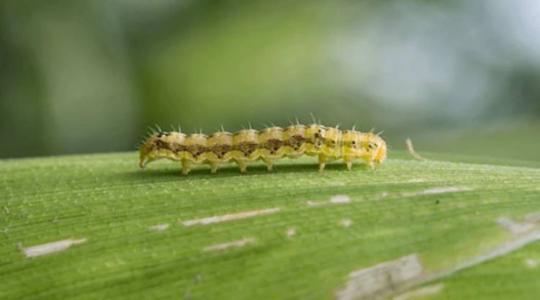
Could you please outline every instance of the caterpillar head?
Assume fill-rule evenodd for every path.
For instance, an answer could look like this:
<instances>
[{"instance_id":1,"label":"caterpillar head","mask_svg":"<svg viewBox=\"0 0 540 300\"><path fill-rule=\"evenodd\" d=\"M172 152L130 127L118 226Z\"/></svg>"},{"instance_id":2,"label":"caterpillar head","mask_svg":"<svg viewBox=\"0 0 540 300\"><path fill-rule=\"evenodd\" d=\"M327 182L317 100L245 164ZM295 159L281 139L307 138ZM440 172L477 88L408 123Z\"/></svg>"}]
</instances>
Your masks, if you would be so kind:
<instances>
[{"instance_id":1,"label":"caterpillar head","mask_svg":"<svg viewBox=\"0 0 540 300\"><path fill-rule=\"evenodd\" d=\"M172 158L174 154L180 147L184 142L186 135L182 133L176 132L158 132L153 134L144 141L139 148L139 167L144 168L146 164L159 158L166 157Z\"/></svg>"}]
</instances>

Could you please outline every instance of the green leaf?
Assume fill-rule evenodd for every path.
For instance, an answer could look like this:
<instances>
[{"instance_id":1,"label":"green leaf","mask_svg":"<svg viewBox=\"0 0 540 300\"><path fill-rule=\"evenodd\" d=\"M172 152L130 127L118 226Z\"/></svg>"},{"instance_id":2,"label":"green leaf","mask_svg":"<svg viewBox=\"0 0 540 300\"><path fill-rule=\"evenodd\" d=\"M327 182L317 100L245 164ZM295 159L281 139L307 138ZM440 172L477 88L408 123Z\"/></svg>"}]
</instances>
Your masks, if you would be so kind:
<instances>
[{"instance_id":1,"label":"green leaf","mask_svg":"<svg viewBox=\"0 0 540 300\"><path fill-rule=\"evenodd\" d=\"M136 153L59 157L0 161L0 299L130 298L219 299L330 299L342 297L347 287L354 297L412 295L445 299L521 299L539 294L540 258L535 236L540 226L535 214L540 211L540 169L511 163L483 164L445 156L454 162L430 160L420 161L408 159L407 153L392 153L389 160L377 170L369 170L358 164L350 173L339 163L320 174L313 159L283 160L271 174L260 163L250 168L247 175L242 175L232 166L212 176L206 166L183 177L178 163L165 161L156 163L143 170L138 169ZM414 257L420 271L381 279L396 272L408 271L390 263L404 257ZM374 280L370 292L358 285L352 272L364 269L364 279ZM423 295L413 293L423 286L438 284ZM515 247L498 253L506 244Z\"/></svg>"}]
</instances>

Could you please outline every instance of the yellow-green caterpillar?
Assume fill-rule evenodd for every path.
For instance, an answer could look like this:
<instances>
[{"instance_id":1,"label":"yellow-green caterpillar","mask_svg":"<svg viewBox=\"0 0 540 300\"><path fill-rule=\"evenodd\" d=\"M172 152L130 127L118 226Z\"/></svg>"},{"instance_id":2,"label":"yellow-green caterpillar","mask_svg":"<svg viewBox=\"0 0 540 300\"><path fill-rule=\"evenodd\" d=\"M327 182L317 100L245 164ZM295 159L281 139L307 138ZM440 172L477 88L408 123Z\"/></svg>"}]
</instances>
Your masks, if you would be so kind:
<instances>
[{"instance_id":1,"label":"yellow-green caterpillar","mask_svg":"<svg viewBox=\"0 0 540 300\"><path fill-rule=\"evenodd\" d=\"M359 159L372 168L386 160L387 150L386 143L378 134L353 130L340 130L336 127L328 127L318 124L305 125L297 124L284 128L272 126L261 130L245 129L232 134L223 130L209 135L198 133L188 135L178 131L164 132L160 130L154 133L144 141L139 150L141 168L151 161L164 158L181 162L183 174L188 174L195 164L206 164L210 165L212 173L216 173L220 165L230 162L234 162L240 167L240 172L245 173L249 163L259 160L264 161L270 171L275 161L285 157L296 158L305 155L318 157L319 170L323 171L327 162L342 159L350 170L355 159Z\"/></svg>"}]
</instances>

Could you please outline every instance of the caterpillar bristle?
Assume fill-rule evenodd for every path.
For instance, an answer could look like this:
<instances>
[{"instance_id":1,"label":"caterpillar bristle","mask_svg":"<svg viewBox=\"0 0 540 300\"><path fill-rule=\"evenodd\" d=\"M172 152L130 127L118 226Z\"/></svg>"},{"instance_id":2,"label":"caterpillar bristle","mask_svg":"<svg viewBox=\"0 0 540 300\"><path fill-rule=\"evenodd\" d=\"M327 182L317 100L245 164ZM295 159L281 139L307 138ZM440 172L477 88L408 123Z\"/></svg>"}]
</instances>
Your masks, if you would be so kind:
<instances>
[{"instance_id":1,"label":"caterpillar bristle","mask_svg":"<svg viewBox=\"0 0 540 300\"><path fill-rule=\"evenodd\" d=\"M312 121L313 124L318 124L316 119L313 113L310 113L310 114Z\"/></svg>"},{"instance_id":2,"label":"caterpillar bristle","mask_svg":"<svg viewBox=\"0 0 540 300\"><path fill-rule=\"evenodd\" d=\"M296 117L296 126L292 121L290 126L286 128L281 128L272 123L261 130L255 130L249 121L249 127L233 133L227 132L222 124L217 131L208 135L203 134L202 129L194 130L194 134L189 135L181 134L181 127L176 131L172 125L170 132L164 132L156 123L155 128L150 128L151 132L139 147L141 168L151 161L164 158L181 162L183 173L188 174L193 166L199 164L209 164L213 173L217 172L219 166L229 162L235 162L239 167L242 173L246 172L248 165L255 161L261 160L266 164L269 171L273 169L274 162L285 157L296 158L303 155L316 156L319 162L319 170L323 170L326 164L333 160L343 160L349 170L352 166L352 161L359 159L369 166L378 165L386 159L387 146L380 134L374 135L373 130L368 134L357 131L354 125L352 130L339 130L339 123L334 127L326 127L317 122L307 125L302 125Z\"/></svg>"}]
</instances>

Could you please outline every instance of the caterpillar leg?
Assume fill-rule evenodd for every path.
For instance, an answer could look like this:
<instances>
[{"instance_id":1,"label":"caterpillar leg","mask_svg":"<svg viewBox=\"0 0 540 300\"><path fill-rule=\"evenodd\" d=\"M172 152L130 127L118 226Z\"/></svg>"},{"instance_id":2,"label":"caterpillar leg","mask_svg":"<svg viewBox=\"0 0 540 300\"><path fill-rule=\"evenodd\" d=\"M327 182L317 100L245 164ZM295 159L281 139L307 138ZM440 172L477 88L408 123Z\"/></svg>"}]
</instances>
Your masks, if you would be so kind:
<instances>
[{"instance_id":1,"label":"caterpillar leg","mask_svg":"<svg viewBox=\"0 0 540 300\"><path fill-rule=\"evenodd\" d=\"M263 160L267 166L267 170L270 171L274 170L273 169L273 160L269 159L265 159Z\"/></svg>"},{"instance_id":2,"label":"caterpillar leg","mask_svg":"<svg viewBox=\"0 0 540 300\"><path fill-rule=\"evenodd\" d=\"M236 161L240 169L241 174L242 173L246 173L247 171L247 163L245 161L241 160L238 160Z\"/></svg>"},{"instance_id":3,"label":"caterpillar leg","mask_svg":"<svg viewBox=\"0 0 540 300\"><path fill-rule=\"evenodd\" d=\"M149 163L155 160L156 159L148 158L142 158L139 163L139 167L142 169L144 169L148 163Z\"/></svg>"},{"instance_id":4,"label":"caterpillar leg","mask_svg":"<svg viewBox=\"0 0 540 300\"><path fill-rule=\"evenodd\" d=\"M220 166L216 163L212 163L211 165L210 163L211 172L212 174L216 174L219 167Z\"/></svg>"},{"instance_id":5,"label":"caterpillar leg","mask_svg":"<svg viewBox=\"0 0 540 300\"><path fill-rule=\"evenodd\" d=\"M319 172L323 172L326 165L327 159L325 155L319 155L318 161L319 165Z\"/></svg>"},{"instance_id":6,"label":"caterpillar leg","mask_svg":"<svg viewBox=\"0 0 540 300\"><path fill-rule=\"evenodd\" d=\"M349 160L345 161L345 163L347 167L347 168L350 172L352 170L352 166L353 164L352 160Z\"/></svg>"},{"instance_id":7,"label":"caterpillar leg","mask_svg":"<svg viewBox=\"0 0 540 300\"><path fill-rule=\"evenodd\" d=\"M142 169L144 169L146 164L146 163L145 159L141 159L139 163L139 167Z\"/></svg>"},{"instance_id":8,"label":"caterpillar leg","mask_svg":"<svg viewBox=\"0 0 540 300\"><path fill-rule=\"evenodd\" d=\"M191 171L192 167L192 161L187 160L183 160L181 161L182 167L182 174L185 175L186 175Z\"/></svg>"}]
</instances>

